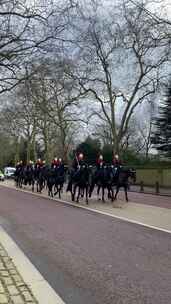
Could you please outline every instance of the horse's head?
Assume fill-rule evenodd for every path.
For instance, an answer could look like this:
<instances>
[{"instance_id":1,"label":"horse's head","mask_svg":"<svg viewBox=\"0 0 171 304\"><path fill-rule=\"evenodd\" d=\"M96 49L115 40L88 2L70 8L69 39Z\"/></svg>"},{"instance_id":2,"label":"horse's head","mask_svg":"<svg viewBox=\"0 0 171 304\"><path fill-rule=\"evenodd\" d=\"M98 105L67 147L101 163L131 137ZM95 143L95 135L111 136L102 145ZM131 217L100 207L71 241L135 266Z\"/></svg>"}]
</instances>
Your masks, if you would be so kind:
<instances>
[{"instance_id":1,"label":"horse's head","mask_svg":"<svg viewBox=\"0 0 171 304\"><path fill-rule=\"evenodd\" d=\"M80 171L85 171L87 168L88 167L84 164L80 166Z\"/></svg>"},{"instance_id":2,"label":"horse's head","mask_svg":"<svg viewBox=\"0 0 171 304\"><path fill-rule=\"evenodd\" d=\"M136 173L135 169L131 168L129 170L129 176L133 181L135 184L136 180Z\"/></svg>"}]
</instances>

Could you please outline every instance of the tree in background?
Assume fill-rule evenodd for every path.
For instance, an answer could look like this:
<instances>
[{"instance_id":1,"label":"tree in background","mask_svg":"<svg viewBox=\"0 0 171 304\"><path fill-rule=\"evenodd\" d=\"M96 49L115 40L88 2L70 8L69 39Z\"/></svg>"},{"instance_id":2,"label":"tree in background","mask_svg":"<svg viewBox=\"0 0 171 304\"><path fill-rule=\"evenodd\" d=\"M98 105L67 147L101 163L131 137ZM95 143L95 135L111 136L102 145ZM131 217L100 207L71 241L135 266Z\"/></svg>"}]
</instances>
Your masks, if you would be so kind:
<instances>
[{"instance_id":1,"label":"tree in background","mask_svg":"<svg viewBox=\"0 0 171 304\"><path fill-rule=\"evenodd\" d=\"M78 154L78 153L82 152L84 154L85 160L88 164L95 164L98 157L101 152L101 144L99 140L98 139L94 139L90 137L87 137L85 141L78 145L75 152Z\"/></svg>"},{"instance_id":2,"label":"tree in background","mask_svg":"<svg viewBox=\"0 0 171 304\"><path fill-rule=\"evenodd\" d=\"M170 81L165 98L159 107L159 116L155 118L154 123L154 127L155 129L152 135L152 142L154 147L164 155L167 157L171 158L171 81Z\"/></svg>"},{"instance_id":3,"label":"tree in background","mask_svg":"<svg viewBox=\"0 0 171 304\"><path fill-rule=\"evenodd\" d=\"M119 153L121 149L122 142L127 132L132 117L140 104L146 105L149 98L155 94L163 78L167 73L166 65L168 64L170 51L169 47L170 41L169 37L163 34L169 25L164 23L159 24L148 15L144 9L145 3L143 7L136 6L127 1L115 6L110 5L110 11L107 7L104 15L102 11L102 3L93 0L87 9L86 5L80 8L80 19L75 21L79 24L83 24L82 31L78 28L77 49L79 46L79 55L76 59L75 69L71 76L78 80L78 84L89 97L89 101L93 104L92 109L94 116L99 118L102 122L108 125L112 139L113 150Z\"/></svg>"},{"instance_id":4,"label":"tree in background","mask_svg":"<svg viewBox=\"0 0 171 304\"><path fill-rule=\"evenodd\" d=\"M0 2L0 94L12 89L22 81L21 75L21 71L24 64L32 60L40 55L40 52L46 54L51 52L61 47L61 41L60 36L67 26L68 21L66 17L70 9L72 9L73 5L70 0L62 1L62 5L56 1L41 1L37 0L33 1L19 0L4 0Z\"/></svg>"}]
</instances>

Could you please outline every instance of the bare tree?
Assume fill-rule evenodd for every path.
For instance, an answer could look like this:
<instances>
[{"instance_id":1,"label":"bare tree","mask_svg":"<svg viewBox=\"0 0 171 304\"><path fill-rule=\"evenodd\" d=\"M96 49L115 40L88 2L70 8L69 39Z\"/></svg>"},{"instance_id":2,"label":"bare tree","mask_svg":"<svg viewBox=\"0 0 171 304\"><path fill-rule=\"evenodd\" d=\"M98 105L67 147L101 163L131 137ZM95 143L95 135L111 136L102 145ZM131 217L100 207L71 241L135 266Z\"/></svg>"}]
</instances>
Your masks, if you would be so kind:
<instances>
[{"instance_id":1,"label":"bare tree","mask_svg":"<svg viewBox=\"0 0 171 304\"><path fill-rule=\"evenodd\" d=\"M19 0L4 0L0 2L0 93L10 90L24 79L20 77L23 75L23 66L40 53L46 54L62 47L64 42L63 33L67 26L68 21L67 20L68 14L73 5L71 1L66 0L61 6L54 2L46 1L48 3L37 0L33 1Z\"/></svg>"},{"instance_id":2,"label":"bare tree","mask_svg":"<svg viewBox=\"0 0 171 304\"><path fill-rule=\"evenodd\" d=\"M62 60L63 61L56 60L42 60L33 67L34 71L34 75L30 79L31 94L36 106L38 118L37 119L38 127L41 133L44 144L46 157L47 160L52 157L54 153L58 153L67 161L68 152L77 128L77 123L81 121L78 106L79 100L82 96L75 84L75 82L66 75L65 70L69 68L69 63Z\"/></svg>"},{"instance_id":3,"label":"bare tree","mask_svg":"<svg viewBox=\"0 0 171 304\"><path fill-rule=\"evenodd\" d=\"M9 96L10 100L6 106L4 105L2 112L1 111L2 119L1 124L5 134L9 134L13 138L15 138L16 142L16 154L19 154L20 139L23 138L25 139L27 145L26 150L26 157L27 163L31 159L31 155L35 161L36 156L35 145L35 140L37 125L37 114L35 110L35 106L31 100L26 80L25 83L19 86L17 90L13 94L12 96ZM15 158L17 159L19 156Z\"/></svg>"},{"instance_id":4,"label":"bare tree","mask_svg":"<svg viewBox=\"0 0 171 304\"><path fill-rule=\"evenodd\" d=\"M119 152L123 137L126 135L132 115L140 104L147 102L148 98L156 92L160 83L165 76L164 72L169 59L170 50L169 39L162 33L167 24L159 24L150 18L140 6L133 7L124 3L118 7L114 7L108 11L106 9L104 18L97 5L94 15L86 15L81 9L80 18L84 24L84 31L79 34L77 48L79 44L79 57L72 75L78 82L83 91L89 94L93 104L95 102L99 103L101 107L101 111L95 111L95 115L106 121L111 131L112 137L113 150Z\"/></svg>"},{"instance_id":5,"label":"bare tree","mask_svg":"<svg viewBox=\"0 0 171 304\"><path fill-rule=\"evenodd\" d=\"M157 3L159 7L164 6L165 6L165 11L167 11L166 7L166 3L162 0L156 0L146 1L146 4L145 6L143 2L140 3L139 1L135 0L129 0L125 1L125 2L133 4L135 6L140 8L144 10L147 15L154 20L159 24L164 23L171 26L171 21L167 15L165 15L161 14L161 10L158 10L156 14L156 12L152 12L149 8L146 7L146 5L153 7L154 9L154 7ZM169 7L168 8L169 10Z\"/></svg>"}]
</instances>

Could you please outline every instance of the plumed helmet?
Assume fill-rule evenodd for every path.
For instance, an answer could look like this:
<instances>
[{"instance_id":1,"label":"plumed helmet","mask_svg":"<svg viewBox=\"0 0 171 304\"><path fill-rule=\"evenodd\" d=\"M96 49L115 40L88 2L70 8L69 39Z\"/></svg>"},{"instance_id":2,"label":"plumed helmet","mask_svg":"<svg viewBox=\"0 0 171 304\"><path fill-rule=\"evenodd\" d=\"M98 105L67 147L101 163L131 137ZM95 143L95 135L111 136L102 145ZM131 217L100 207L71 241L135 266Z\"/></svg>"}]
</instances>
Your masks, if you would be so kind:
<instances>
[{"instance_id":1,"label":"plumed helmet","mask_svg":"<svg viewBox=\"0 0 171 304\"><path fill-rule=\"evenodd\" d=\"M79 159L83 159L84 156L83 153L80 153L79 155Z\"/></svg>"},{"instance_id":2,"label":"plumed helmet","mask_svg":"<svg viewBox=\"0 0 171 304\"><path fill-rule=\"evenodd\" d=\"M118 159L119 159L119 155L117 154L115 154L115 158Z\"/></svg>"},{"instance_id":3,"label":"plumed helmet","mask_svg":"<svg viewBox=\"0 0 171 304\"><path fill-rule=\"evenodd\" d=\"M99 157L100 160L103 160L103 156L102 153Z\"/></svg>"},{"instance_id":4,"label":"plumed helmet","mask_svg":"<svg viewBox=\"0 0 171 304\"><path fill-rule=\"evenodd\" d=\"M62 162L62 158L60 158L58 159L60 163Z\"/></svg>"},{"instance_id":5,"label":"plumed helmet","mask_svg":"<svg viewBox=\"0 0 171 304\"><path fill-rule=\"evenodd\" d=\"M55 163L58 159L56 156L54 159Z\"/></svg>"}]
</instances>

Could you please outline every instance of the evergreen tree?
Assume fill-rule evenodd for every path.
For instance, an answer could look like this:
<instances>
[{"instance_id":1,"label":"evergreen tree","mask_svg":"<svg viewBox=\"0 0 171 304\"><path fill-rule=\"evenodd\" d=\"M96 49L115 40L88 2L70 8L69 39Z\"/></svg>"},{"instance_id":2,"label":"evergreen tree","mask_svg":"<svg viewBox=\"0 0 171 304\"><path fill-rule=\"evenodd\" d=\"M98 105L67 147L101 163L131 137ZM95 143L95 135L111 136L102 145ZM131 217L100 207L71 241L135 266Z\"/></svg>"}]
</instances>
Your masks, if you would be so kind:
<instances>
[{"instance_id":1,"label":"evergreen tree","mask_svg":"<svg viewBox=\"0 0 171 304\"><path fill-rule=\"evenodd\" d=\"M152 139L153 147L155 148L163 154L168 157L171 157L171 80L168 88L165 99L164 100L161 104L159 108L159 116L154 119L154 132L153 130L151 141Z\"/></svg>"},{"instance_id":2,"label":"evergreen tree","mask_svg":"<svg viewBox=\"0 0 171 304\"><path fill-rule=\"evenodd\" d=\"M98 157L101 150L101 144L99 140L98 139L94 139L89 136L88 136L85 141L78 145L76 149L76 153L79 154L80 152L84 154L85 161L89 164L93 164L92 165L96 163L97 157Z\"/></svg>"}]
</instances>

